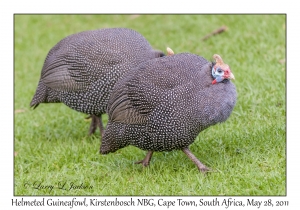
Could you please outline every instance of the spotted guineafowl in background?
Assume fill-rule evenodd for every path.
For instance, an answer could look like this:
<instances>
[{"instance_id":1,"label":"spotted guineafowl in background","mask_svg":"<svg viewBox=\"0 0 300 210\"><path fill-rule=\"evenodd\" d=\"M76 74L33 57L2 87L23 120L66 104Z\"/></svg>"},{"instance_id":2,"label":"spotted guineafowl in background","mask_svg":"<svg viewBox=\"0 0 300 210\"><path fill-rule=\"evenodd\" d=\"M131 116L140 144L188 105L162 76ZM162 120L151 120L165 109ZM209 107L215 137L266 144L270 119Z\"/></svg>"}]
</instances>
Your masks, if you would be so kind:
<instances>
[{"instance_id":1,"label":"spotted guineafowl in background","mask_svg":"<svg viewBox=\"0 0 300 210\"><path fill-rule=\"evenodd\" d=\"M125 28L109 28L97 30L80 32L66 37L56 44L49 52L45 60L36 92L29 106L36 108L41 103L53 103L62 102L71 108L78 111L91 115L92 120L89 132L91 134L95 132L98 125L103 135L103 126L101 116L106 110L108 99L111 91L117 81L124 73L142 63L156 57L160 57L164 55L161 51L153 50L151 46L145 38L140 34L133 30Z\"/></svg>"},{"instance_id":2,"label":"spotted guineafowl in background","mask_svg":"<svg viewBox=\"0 0 300 210\"><path fill-rule=\"evenodd\" d=\"M130 145L149 151L143 160L136 162L148 166L154 151L169 151L177 149L181 149L197 166L200 171L204 172L210 170L194 156L189 149L189 145L192 144L199 133L210 126L225 121L230 115L236 103L236 92L235 85L229 80L234 78L228 65L223 62L222 58L218 55L214 55L215 62L211 63L202 57L188 53L182 53L154 59L142 64L117 82L108 102L108 109L109 121L103 136L100 148L100 154L106 154Z\"/></svg>"}]
</instances>

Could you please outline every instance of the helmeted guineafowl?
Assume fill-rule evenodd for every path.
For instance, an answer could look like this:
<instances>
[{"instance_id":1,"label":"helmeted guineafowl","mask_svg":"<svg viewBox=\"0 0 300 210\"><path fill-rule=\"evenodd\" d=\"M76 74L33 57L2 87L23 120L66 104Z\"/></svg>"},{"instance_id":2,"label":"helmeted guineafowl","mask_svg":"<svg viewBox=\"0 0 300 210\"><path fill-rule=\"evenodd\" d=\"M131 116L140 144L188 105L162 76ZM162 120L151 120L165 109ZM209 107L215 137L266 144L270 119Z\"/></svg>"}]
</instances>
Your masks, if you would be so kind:
<instances>
[{"instance_id":1,"label":"helmeted guineafowl","mask_svg":"<svg viewBox=\"0 0 300 210\"><path fill-rule=\"evenodd\" d=\"M36 92L29 106L36 108L41 103L49 103L62 102L73 109L91 115L92 119L90 130L90 134L95 132L98 124L103 135L103 128L101 115L106 112L107 103L111 91L115 84L122 75L130 69L148 60L165 55L161 51L153 50L148 41L140 34L132 29L124 28L108 28L98 30L86 31L68 36L56 44L49 52L45 60Z\"/></svg>"},{"instance_id":2,"label":"helmeted guineafowl","mask_svg":"<svg viewBox=\"0 0 300 210\"><path fill-rule=\"evenodd\" d=\"M189 149L189 145L192 144L199 133L210 126L225 121L230 115L236 103L236 89L234 84L229 80L234 78L228 65L223 63L222 58L218 55L214 55L215 62L210 62L203 58L194 54L186 53L183 53L154 59L142 64L137 68L133 70L117 82L111 95L108 104L108 110L109 120L100 147L100 154L106 154L112 152L129 145L135 146L148 152L146 156L143 160L136 162L148 166L154 151L169 151L177 149L181 149L197 166L200 171L204 172L210 170L194 156Z\"/></svg>"}]
</instances>

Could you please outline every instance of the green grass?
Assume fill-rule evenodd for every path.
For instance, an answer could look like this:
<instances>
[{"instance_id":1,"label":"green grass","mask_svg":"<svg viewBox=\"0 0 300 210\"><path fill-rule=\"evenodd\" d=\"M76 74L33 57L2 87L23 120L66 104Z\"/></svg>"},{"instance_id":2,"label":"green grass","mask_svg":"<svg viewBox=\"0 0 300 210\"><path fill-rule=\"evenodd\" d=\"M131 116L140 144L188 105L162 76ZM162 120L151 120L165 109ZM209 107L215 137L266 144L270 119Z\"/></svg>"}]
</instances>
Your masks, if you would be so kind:
<instances>
[{"instance_id":1,"label":"green grass","mask_svg":"<svg viewBox=\"0 0 300 210\"><path fill-rule=\"evenodd\" d=\"M15 15L15 39L14 104L14 148L15 152L14 163L14 195L286 195L286 116L285 21L285 15L143 15L139 16L125 15ZM203 176L194 165L181 151L154 153L150 167L144 168L133 163L143 158L146 152L134 147L130 146L108 155L99 155L100 139L98 131L94 136L88 136L89 121L85 119L86 115L75 111L62 104L42 104L35 110L30 109L29 104L35 92L44 60L49 50L60 40L66 36L74 33L104 27L128 27L136 30L145 36L154 48L164 50L169 46L177 53L184 52L191 52L209 59L216 53L221 55L225 62L229 64L236 78L234 82L237 88L238 100L232 115L226 122L209 128L201 133L190 147L192 152L205 164L215 171ZM203 36L226 24L228 30L205 41L200 41ZM92 188L66 190L58 189L59 183L66 183L65 188L69 188L72 182L78 185L83 184ZM55 189L34 189L33 185L38 186L38 182L43 186L52 185ZM104 116L105 124L108 116Z\"/></svg>"}]
</instances>

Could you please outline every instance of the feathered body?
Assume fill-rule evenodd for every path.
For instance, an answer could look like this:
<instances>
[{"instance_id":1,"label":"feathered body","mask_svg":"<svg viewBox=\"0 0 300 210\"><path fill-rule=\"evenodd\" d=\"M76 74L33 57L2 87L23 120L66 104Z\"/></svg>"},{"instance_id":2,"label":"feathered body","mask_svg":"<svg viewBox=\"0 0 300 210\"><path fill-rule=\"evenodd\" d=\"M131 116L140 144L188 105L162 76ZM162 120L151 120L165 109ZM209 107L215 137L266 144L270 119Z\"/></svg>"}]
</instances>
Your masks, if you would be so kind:
<instances>
[{"instance_id":1,"label":"feathered body","mask_svg":"<svg viewBox=\"0 0 300 210\"><path fill-rule=\"evenodd\" d=\"M154 50L145 38L140 34L133 30L125 28L109 28L97 30L86 31L71 35L63 39L50 50L45 60L40 79L36 92L30 104L32 107L36 107L41 103L49 103L62 102L74 110L99 117L106 112L107 104L110 93L118 79L126 72L140 64L156 57L163 56L162 52Z\"/></svg>"},{"instance_id":2,"label":"feathered body","mask_svg":"<svg viewBox=\"0 0 300 210\"><path fill-rule=\"evenodd\" d=\"M188 146L193 143L197 135L203 130L217 123L224 122L230 115L236 103L236 90L234 85L230 80L226 79L219 83L213 84L212 68L214 64L199 56L188 53L183 53L150 60L142 64L117 82L108 102L108 107L109 121L103 137L100 152L104 154L115 151L128 145L132 145L144 150L150 151L148 159L138 162L148 166L153 151L168 151L176 149L188 149L183 151L189 156ZM201 170L206 171L208 168L198 167Z\"/></svg>"}]
</instances>

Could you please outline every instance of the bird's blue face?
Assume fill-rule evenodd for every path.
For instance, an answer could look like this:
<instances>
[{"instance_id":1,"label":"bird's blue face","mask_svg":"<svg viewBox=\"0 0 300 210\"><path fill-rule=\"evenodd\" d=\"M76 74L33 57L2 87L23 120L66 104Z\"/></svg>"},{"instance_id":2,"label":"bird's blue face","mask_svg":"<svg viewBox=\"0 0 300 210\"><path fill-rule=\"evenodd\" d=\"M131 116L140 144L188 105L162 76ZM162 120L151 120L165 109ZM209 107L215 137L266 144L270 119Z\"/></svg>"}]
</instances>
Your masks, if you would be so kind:
<instances>
[{"instance_id":1,"label":"bird's blue face","mask_svg":"<svg viewBox=\"0 0 300 210\"><path fill-rule=\"evenodd\" d=\"M225 79L234 79L234 77L228 65L224 64L226 65L219 66L221 65L214 65L212 68L212 75L214 78L215 79L212 84L218 83L223 81Z\"/></svg>"},{"instance_id":2,"label":"bird's blue face","mask_svg":"<svg viewBox=\"0 0 300 210\"><path fill-rule=\"evenodd\" d=\"M222 67L216 67L215 69L215 65L212 69L212 75L215 79L219 77L223 77L224 75L224 71L220 68Z\"/></svg>"}]
</instances>

